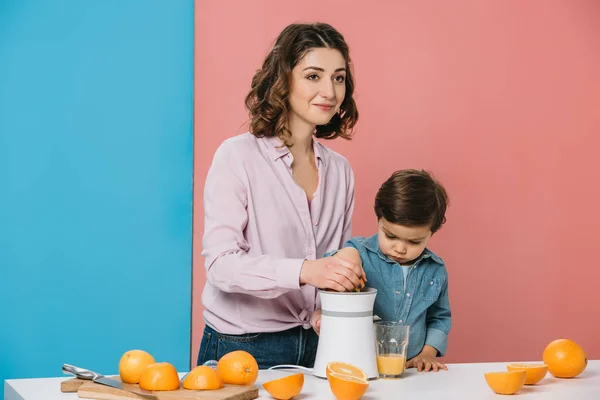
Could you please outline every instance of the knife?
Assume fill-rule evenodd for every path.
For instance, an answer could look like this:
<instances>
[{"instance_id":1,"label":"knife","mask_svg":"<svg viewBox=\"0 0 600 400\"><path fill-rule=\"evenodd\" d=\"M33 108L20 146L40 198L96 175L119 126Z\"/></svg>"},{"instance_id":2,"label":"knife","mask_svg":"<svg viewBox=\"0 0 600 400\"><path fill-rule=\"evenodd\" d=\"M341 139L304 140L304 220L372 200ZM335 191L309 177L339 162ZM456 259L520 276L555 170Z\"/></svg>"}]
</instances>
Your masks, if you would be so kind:
<instances>
[{"instance_id":1,"label":"knife","mask_svg":"<svg viewBox=\"0 0 600 400\"><path fill-rule=\"evenodd\" d=\"M75 375L78 378L86 380L90 380L96 383L108 386L133 393L144 397L150 399L158 399L152 392L140 390L133 390L128 388L124 388L122 382L111 378L109 378L95 372L74 366L67 364L63 364L62 369L63 373Z\"/></svg>"}]
</instances>

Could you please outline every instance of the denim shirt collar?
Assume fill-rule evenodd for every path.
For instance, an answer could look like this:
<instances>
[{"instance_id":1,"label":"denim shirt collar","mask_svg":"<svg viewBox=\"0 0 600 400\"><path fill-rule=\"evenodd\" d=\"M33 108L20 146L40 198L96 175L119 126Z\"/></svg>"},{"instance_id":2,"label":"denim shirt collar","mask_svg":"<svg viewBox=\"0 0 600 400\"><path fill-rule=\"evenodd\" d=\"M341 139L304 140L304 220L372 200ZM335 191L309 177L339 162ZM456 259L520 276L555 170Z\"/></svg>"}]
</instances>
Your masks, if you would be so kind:
<instances>
[{"instance_id":1,"label":"denim shirt collar","mask_svg":"<svg viewBox=\"0 0 600 400\"><path fill-rule=\"evenodd\" d=\"M387 257L380 249L378 243L378 234L374 234L374 235L366 239L363 244L366 249L379 255L381 259L389 263L396 263ZM415 264L424 259L429 258L440 265L444 265L443 260L429 249L425 248L422 254L415 260Z\"/></svg>"}]
</instances>

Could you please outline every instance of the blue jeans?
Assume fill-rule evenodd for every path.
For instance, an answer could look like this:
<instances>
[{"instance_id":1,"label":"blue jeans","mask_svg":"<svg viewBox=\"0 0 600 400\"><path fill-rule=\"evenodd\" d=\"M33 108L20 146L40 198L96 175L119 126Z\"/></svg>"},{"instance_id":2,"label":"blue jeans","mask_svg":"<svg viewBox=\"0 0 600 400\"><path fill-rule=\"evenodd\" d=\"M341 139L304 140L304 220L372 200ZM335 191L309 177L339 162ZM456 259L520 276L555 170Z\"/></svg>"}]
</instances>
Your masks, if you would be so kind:
<instances>
[{"instance_id":1,"label":"blue jeans","mask_svg":"<svg viewBox=\"0 0 600 400\"><path fill-rule=\"evenodd\" d=\"M220 333L206 325L202 338L198 355L197 366L209 360L219 360L223 355L236 350L243 350L253 355L257 361L260 369L265 369L277 365L286 364L297 365L312 368L314 364L318 342L318 336L313 329L306 330L299 326L282 332L254 333L239 335L230 335Z\"/></svg>"}]
</instances>

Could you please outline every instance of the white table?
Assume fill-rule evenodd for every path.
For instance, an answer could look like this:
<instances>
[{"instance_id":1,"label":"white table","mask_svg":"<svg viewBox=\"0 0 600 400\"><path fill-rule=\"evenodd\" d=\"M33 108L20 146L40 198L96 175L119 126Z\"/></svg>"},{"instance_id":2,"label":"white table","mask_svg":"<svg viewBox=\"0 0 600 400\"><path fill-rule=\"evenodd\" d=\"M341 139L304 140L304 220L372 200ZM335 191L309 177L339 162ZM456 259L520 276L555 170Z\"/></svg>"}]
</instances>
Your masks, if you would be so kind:
<instances>
[{"instance_id":1,"label":"white table","mask_svg":"<svg viewBox=\"0 0 600 400\"><path fill-rule=\"evenodd\" d=\"M363 400L395 399L420 396L424 399L456 399L465 400L498 399L507 397L494 394L486 384L483 374L488 371L506 371L506 363L474 363L470 364L448 364L449 371L420 373L413 369L408 369L403 380L372 380ZM573 379L557 379L548 374L541 382L533 386L525 386L519 393L517 398L585 400L600 400L600 360L590 361L583 374ZM60 382L68 377L55 378L17 379L5 381L5 400L77 400L79 396L75 393L66 394L60 391ZM326 379L306 375L304 387L299 400L320 399L334 400ZM285 375L286 371L260 371L257 385L260 389L258 399L272 399L261 386L263 382Z\"/></svg>"}]
</instances>

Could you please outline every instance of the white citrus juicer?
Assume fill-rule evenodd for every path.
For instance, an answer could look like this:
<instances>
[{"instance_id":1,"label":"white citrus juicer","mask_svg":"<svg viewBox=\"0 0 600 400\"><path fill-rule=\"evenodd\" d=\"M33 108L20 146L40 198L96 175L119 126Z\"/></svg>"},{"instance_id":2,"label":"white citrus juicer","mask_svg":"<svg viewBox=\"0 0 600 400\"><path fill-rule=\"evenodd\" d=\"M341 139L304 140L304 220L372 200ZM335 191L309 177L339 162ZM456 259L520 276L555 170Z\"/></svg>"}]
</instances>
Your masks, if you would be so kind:
<instances>
[{"instance_id":1,"label":"white citrus juicer","mask_svg":"<svg viewBox=\"0 0 600 400\"><path fill-rule=\"evenodd\" d=\"M326 367L328 363L333 361L349 363L362 369L367 375L369 379L378 378L378 373L376 360L373 319L373 309L377 290L373 288L364 288L358 292L335 292L318 289L321 302L321 309L322 315L321 319L319 340L313 372L315 376L326 378Z\"/></svg>"}]
</instances>

